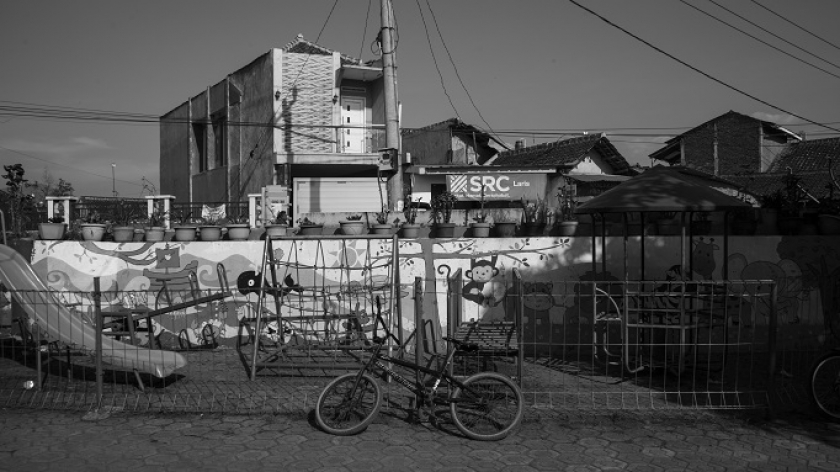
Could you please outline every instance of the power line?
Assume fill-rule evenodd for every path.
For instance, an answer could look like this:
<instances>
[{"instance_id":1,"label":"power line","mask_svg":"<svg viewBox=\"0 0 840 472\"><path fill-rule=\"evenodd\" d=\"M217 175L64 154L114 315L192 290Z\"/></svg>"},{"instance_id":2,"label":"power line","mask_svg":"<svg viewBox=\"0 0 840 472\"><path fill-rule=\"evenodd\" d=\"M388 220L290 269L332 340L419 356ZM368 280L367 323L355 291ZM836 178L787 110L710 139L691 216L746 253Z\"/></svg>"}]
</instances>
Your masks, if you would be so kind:
<instances>
[{"instance_id":1,"label":"power line","mask_svg":"<svg viewBox=\"0 0 840 472\"><path fill-rule=\"evenodd\" d=\"M475 109L479 117L487 127L490 134L495 134L491 125L487 121L481 113L463 81L461 77L456 64L443 37L438 23L436 19L436 16L428 0L426 0L426 4L431 14L434 23L442 44L449 58L451 64L458 80L461 85L474 109Z\"/></svg>"},{"instance_id":2,"label":"power line","mask_svg":"<svg viewBox=\"0 0 840 472\"><path fill-rule=\"evenodd\" d=\"M452 100L452 99L446 87L442 73L438 64L434 50L423 10L419 0L415 0L420 12L421 18L429 47L429 48L434 65L439 77L440 83L444 93L454 112L456 117L460 119L460 115Z\"/></svg>"},{"instance_id":3,"label":"power line","mask_svg":"<svg viewBox=\"0 0 840 472\"><path fill-rule=\"evenodd\" d=\"M364 48L366 38L370 12L373 0L368 0L368 5L366 14L364 30L363 33L359 52L358 56L361 61Z\"/></svg>"},{"instance_id":4,"label":"power line","mask_svg":"<svg viewBox=\"0 0 840 472\"><path fill-rule=\"evenodd\" d=\"M840 66L799 46L764 28L741 15L722 5L714 0L707 0L711 3L726 11L742 20L774 37L795 48L813 57L821 60L837 68L840 68Z\"/></svg>"},{"instance_id":5,"label":"power line","mask_svg":"<svg viewBox=\"0 0 840 472\"><path fill-rule=\"evenodd\" d=\"M0 149L23 156L47 163L53 165L64 167L75 171L110 180L113 180L112 176L106 176L81 169L45 159L26 153L2 146L0 146ZM134 182L117 179L117 181L128 184L142 186L142 185Z\"/></svg>"},{"instance_id":6,"label":"power line","mask_svg":"<svg viewBox=\"0 0 840 472\"><path fill-rule=\"evenodd\" d=\"M807 29L801 26L787 18L777 13L771 9L762 4L755 0L749 0L753 3L788 23L794 26L817 39L839 50L840 50L840 46L837 45L819 36Z\"/></svg>"},{"instance_id":7,"label":"power line","mask_svg":"<svg viewBox=\"0 0 840 472\"><path fill-rule=\"evenodd\" d=\"M713 81L735 92L745 96L755 101L809 123L840 133L840 129L828 126L809 119L772 104L755 96L737 88L693 66L634 34L574 0L568 0L573 4L613 27L621 31L654 50Z\"/></svg>"},{"instance_id":8,"label":"power line","mask_svg":"<svg viewBox=\"0 0 840 472\"><path fill-rule=\"evenodd\" d=\"M793 59L836 78L840 79L840 75L834 73L796 56L773 45L721 19L710 13L703 10L696 6L689 3L685 0L678 0L683 4L719 22L773 49Z\"/></svg>"}]
</instances>

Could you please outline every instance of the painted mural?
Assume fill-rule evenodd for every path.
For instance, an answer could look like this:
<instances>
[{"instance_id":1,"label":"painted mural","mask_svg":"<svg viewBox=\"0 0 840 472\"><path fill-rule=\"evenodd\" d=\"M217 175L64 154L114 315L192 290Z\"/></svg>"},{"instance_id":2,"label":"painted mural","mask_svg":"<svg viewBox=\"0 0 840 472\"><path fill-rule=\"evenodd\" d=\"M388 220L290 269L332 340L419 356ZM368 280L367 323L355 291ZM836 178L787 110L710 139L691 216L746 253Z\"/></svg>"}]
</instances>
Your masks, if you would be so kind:
<instances>
[{"instance_id":1,"label":"painted mural","mask_svg":"<svg viewBox=\"0 0 840 472\"><path fill-rule=\"evenodd\" d=\"M645 237L645 274L641 274L641 250L639 237L629 238L626 249L622 238L607 238L603 256L599 237L594 253L590 237L530 237L499 239L399 240L395 249L390 240L275 240L272 254L276 271L272 288L283 300L281 311L286 318L319 318L323 324L330 314L354 314L370 331L378 309L390 317L400 313L405 336L414 330L414 300L411 286L416 277L423 281L423 313L442 330L446 328L447 277L461 270L464 319L500 320L511 318L514 268L522 273L525 335L565 343L571 327L593 322L593 306L581 296L580 285L590 281L623 280L626 268L629 280L721 280L726 274L730 280L768 280L776 283L781 343L824 342L833 332L840 332L840 241L829 236L769 237L730 237L728 261L724 264L724 244L720 237L696 237L683 252L676 237ZM61 292L91 292L94 277L101 277L102 291L146 293L147 297L137 301L114 295L103 302L111 306L144 303L150 306L187 300L192 273L201 291L221 291L227 278L232 294L218 301L188 307L155 318L155 333L164 338L188 335L190 342L200 343L208 323L221 343L233 344L242 318L253 317L260 305L258 288L262 280L271 280L270 274L261 274L264 242L124 243L62 242L36 241L31 263L51 289ZM766 325L770 305L745 307L730 320L745 329ZM271 326L276 335L324 331L325 325ZM399 290L389 290L396 265L401 286ZM162 300L164 286L177 295L175 300ZM735 284L735 290L755 290L755 285ZM392 293L397 295L398 310L390 311ZM273 314L274 303L264 303L262 309Z\"/></svg>"}]
</instances>

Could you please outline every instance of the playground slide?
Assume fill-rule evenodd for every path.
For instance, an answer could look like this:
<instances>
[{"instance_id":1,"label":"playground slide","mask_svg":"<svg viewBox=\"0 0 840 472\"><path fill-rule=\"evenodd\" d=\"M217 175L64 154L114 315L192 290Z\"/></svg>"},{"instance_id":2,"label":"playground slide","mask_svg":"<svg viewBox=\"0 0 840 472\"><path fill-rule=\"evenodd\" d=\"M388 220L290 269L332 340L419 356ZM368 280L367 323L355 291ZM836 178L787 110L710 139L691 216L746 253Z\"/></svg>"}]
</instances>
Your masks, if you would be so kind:
<instances>
[{"instance_id":1,"label":"playground slide","mask_svg":"<svg viewBox=\"0 0 840 472\"><path fill-rule=\"evenodd\" d=\"M83 346L92 352L96 343L96 329L74 314L57 299L22 256L10 247L0 244L0 277L31 319L36 320L50 339L77 346ZM126 369L134 369L163 378L186 365L186 361L180 354L170 351L152 350L117 341L103 336L102 343L103 362ZM18 291L25 292L22 296Z\"/></svg>"}]
</instances>

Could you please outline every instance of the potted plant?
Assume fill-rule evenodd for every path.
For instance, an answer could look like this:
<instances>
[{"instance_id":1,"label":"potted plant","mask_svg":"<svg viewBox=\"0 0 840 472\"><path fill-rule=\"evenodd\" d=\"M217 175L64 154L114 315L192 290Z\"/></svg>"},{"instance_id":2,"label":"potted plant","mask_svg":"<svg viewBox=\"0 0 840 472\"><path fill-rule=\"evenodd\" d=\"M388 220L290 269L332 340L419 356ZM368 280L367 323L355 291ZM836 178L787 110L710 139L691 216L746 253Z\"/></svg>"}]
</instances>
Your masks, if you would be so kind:
<instances>
[{"instance_id":1,"label":"potted plant","mask_svg":"<svg viewBox=\"0 0 840 472\"><path fill-rule=\"evenodd\" d=\"M239 214L228 217L227 230L227 235L229 240L242 241L247 240L250 235L250 227L248 214L240 213Z\"/></svg>"},{"instance_id":2,"label":"potted plant","mask_svg":"<svg viewBox=\"0 0 840 472\"><path fill-rule=\"evenodd\" d=\"M419 204L421 199L418 199L417 202L412 202L410 197L405 200L407 203L403 211L406 221L401 225L402 235L405 238L415 238L419 237L421 225L416 222Z\"/></svg>"},{"instance_id":3,"label":"potted plant","mask_svg":"<svg viewBox=\"0 0 840 472\"><path fill-rule=\"evenodd\" d=\"M489 236L491 225L487 220L488 216L487 212L485 210L485 186L482 184L480 192L480 208L478 214L473 218L474 222L469 225L472 231L472 236L478 238L484 238Z\"/></svg>"},{"instance_id":4,"label":"potted plant","mask_svg":"<svg viewBox=\"0 0 840 472\"><path fill-rule=\"evenodd\" d=\"M145 240L148 242L159 242L164 240L165 236L165 221L167 213L159 210L154 210L147 221L147 226L145 232Z\"/></svg>"},{"instance_id":5,"label":"potted plant","mask_svg":"<svg viewBox=\"0 0 840 472\"><path fill-rule=\"evenodd\" d=\"M362 221L362 214L354 214L347 216L346 220L340 221L340 225L342 234L349 235L359 235L364 234L365 230L365 222Z\"/></svg>"},{"instance_id":6,"label":"potted plant","mask_svg":"<svg viewBox=\"0 0 840 472\"><path fill-rule=\"evenodd\" d=\"M176 222L174 226L175 233L174 234L174 240L184 242L193 241L196 239L197 231L196 225L192 221L192 212L185 209L183 209L175 214L175 218Z\"/></svg>"},{"instance_id":7,"label":"potted plant","mask_svg":"<svg viewBox=\"0 0 840 472\"><path fill-rule=\"evenodd\" d=\"M218 213L211 213L204 217L203 217L199 226L199 233L201 241L216 241L221 240L222 232L221 224L223 219Z\"/></svg>"},{"instance_id":8,"label":"potted plant","mask_svg":"<svg viewBox=\"0 0 840 472\"><path fill-rule=\"evenodd\" d=\"M569 186L558 187L558 191L557 195L559 206L556 212L554 212L555 220L554 225L558 235L563 236L571 236L576 234L579 224L575 210L577 202L574 197L573 187Z\"/></svg>"},{"instance_id":9,"label":"potted plant","mask_svg":"<svg viewBox=\"0 0 840 472\"><path fill-rule=\"evenodd\" d=\"M371 233L379 235L388 234L392 233L393 226L388 220L389 215L389 211L383 208L383 211L377 212L375 217L376 223L371 226Z\"/></svg>"},{"instance_id":10,"label":"potted plant","mask_svg":"<svg viewBox=\"0 0 840 472\"><path fill-rule=\"evenodd\" d=\"M82 238L85 240L96 241L101 241L104 237L106 230L106 225L102 220L100 213L94 210L89 213L84 217L80 226Z\"/></svg>"},{"instance_id":11,"label":"potted plant","mask_svg":"<svg viewBox=\"0 0 840 472\"><path fill-rule=\"evenodd\" d=\"M439 238L450 238L454 237L455 224L451 222L452 211L457 200L456 196L450 192L444 191L435 198L432 203L433 218L435 229L435 236Z\"/></svg>"},{"instance_id":12,"label":"potted plant","mask_svg":"<svg viewBox=\"0 0 840 472\"><path fill-rule=\"evenodd\" d=\"M289 219L286 211L281 211L265 225L266 237L273 239L287 235L289 224Z\"/></svg>"},{"instance_id":13,"label":"potted plant","mask_svg":"<svg viewBox=\"0 0 840 472\"><path fill-rule=\"evenodd\" d=\"M308 217L304 217L303 219L298 220L299 228L299 235L318 235L322 234L323 224L314 222L308 219Z\"/></svg>"},{"instance_id":14,"label":"potted plant","mask_svg":"<svg viewBox=\"0 0 840 472\"><path fill-rule=\"evenodd\" d=\"M115 202L112 208L113 225L112 232L115 242L126 242L133 241L135 232L133 223L138 216L136 206L127 200L121 199Z\"/></svg>"},{"instance_id":15,"label":"potted plant","mask_svg":"<svg viewBox=\"0 0 840 472\"><path fill-rule=\"evenodd\" d=\"M39 223L39 235L41 240L59 240L64 238L66 229L66 225L64 222L64 218L60 216L55 216L50 218L44 223Z\"/></svg>"},{"instance_id":16,"label":"potted plant","mask_svg":"<svg viewBox=\"0 0 840 472\"><path fill-rule=\"evenodd\" d=\"M840 234L840 200L834 199L830 196L821 200L818 210L817 219L817 223L820 234L827 235L835 235Z\"/></svg>"},{"instance_id":17,"label":"potted plant","mask_svg":"<svg viewBox=\"0 0 840 472\"><path fill-rule=\"evenodd\" d=\"M545 200L537 197L535 201L528 201L523 197L520 202L523 209L523 214L522 219L524 231L527 236L537 236L542 234L545 228L547 216L547 209Z\"/></svg>"}]
</instances>

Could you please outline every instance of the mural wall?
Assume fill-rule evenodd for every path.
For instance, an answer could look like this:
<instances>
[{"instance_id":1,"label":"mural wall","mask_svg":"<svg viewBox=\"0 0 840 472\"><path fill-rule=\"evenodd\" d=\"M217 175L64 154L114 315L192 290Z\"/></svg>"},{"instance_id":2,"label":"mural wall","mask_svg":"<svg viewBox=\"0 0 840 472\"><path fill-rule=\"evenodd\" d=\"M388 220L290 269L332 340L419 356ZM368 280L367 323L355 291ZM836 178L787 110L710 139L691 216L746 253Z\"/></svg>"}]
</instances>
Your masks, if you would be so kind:
<instances>
[{"instance_id":1,"label":"mural wall","mask_svg":"<svg viewBox=\"0 0 840 472\"><path fill-rule=\"evenodd\" d=\"M401 288L395 292L405 335L414 329L414 302L411 286L417 276L424 282L423 312L426 318L434 319L441 330L446 325L446 277L462 270L463 319L499 320L511 317L509 294L513 286L513 269L519 269L524 281L524 300L526 324L541 320L557 325L582 322L574 287L582 281L623 279L626 265L629 280L641 280L642 251L638 237L628 239L626 249L623 238L606 238L606 265L602 265L601 240L597 237L594 256L591 237L524 237L503 239L400 239L394 249L391 239L277 240L273 248L278 293L286 297L281 309L286 317L356 313L370 329L377 309L389 317L392 292L388 284L397 266ZM215 305L209 303L157 318L158 329L174 334L185 329L177 324L179 315L191 314L190 337L197 339L205 324L214 322L218 337L229 343L235 338L240 318L256 313L260 278L271 274L261 274L264 245L263 241L225 242L109 243L36 241L31 265L50 288L60 292L93 291L93 277L100 277L103 291L151 292L151 304L165 281L168 287L188 287L187 273L193 271L202 290L221 290L219 266L233 288L233 295ZM728 274L724 274L724 243L719 236L696 237L682 253L678 237L645 237L645 279L666 281L689 277L695 280L773 279L778 286L779 343L820 343L831 337L831 328L840 333L840 240L829 236L734 236L729 239ZM769 307L754 307L752 324L766 324ZM114 298L106 303L125 304L125 300ZM272 302L264 306L268 313L276 309Z\"/></svg>"}]
</instances>

